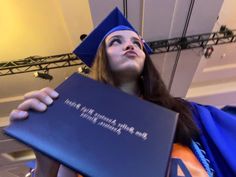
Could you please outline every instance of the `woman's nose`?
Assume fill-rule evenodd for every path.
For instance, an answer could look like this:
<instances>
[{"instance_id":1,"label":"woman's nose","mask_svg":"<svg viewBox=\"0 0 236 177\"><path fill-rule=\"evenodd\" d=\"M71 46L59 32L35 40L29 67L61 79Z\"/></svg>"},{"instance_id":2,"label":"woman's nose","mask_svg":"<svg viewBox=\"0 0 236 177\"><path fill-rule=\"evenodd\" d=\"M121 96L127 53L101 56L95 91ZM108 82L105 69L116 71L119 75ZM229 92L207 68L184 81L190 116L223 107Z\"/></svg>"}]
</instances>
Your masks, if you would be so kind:
<instances>
[{"instance_id":1,"label":"woman's nose","mask_svg":"<svg viewBox=\"0 0 236 177\"><path fill-rule=\"evenodd\" d=\"M126 49L124 50L133 50L134 48L134 47L133 43L129 42L126 43L124 48Z\"/></svg>"}]
</instances>

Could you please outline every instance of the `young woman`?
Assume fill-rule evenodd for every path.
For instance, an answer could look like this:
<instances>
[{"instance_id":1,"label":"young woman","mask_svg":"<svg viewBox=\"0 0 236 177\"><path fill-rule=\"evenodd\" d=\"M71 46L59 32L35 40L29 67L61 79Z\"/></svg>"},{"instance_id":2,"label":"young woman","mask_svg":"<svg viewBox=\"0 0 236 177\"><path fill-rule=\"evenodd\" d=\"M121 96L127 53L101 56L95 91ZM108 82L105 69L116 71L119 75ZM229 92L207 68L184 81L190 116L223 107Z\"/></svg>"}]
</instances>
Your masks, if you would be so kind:
<instances>
[{"instance_id":1,"label":"young woman","mask_svg":"<svg viewBox=\"0 0 236 177\"><path fill-rule=\"evenodd\" d=\"M80 55L84 49L84 45L86 45L86 50L91 51L87 43L91 43L96 46L94 54L89 57L85 58L84 62L89 65L92 65L90 76L94 79L113 86L125 92L143 99L170 109L179 113L179 118L173 146L172 158L177 159L181 159L181 161L187 169L188 173L192 176L200 177L213 176L213 171L208 161L204 160L206 156L202 153L198 143L195 141L200 141L199 137L201 137L203 132L199 128L193 118L193 105L180 98L175 98L170 95L163 82L160 75L156 70L149 56L147 46L129 23L125 19L116 8L112 13L117 13L122 16L124 21L109 27L103 33L98 41L90 41L98 29L104 26L103 21L99 27L95 29L95 33L91 33L87 38L75 51L78 56L83 59ZM28 114L27 110L32 109L39 111L45 111L48 105L52 104L54 98L58 97L58 93L52 89L48 88L45 88L41 90L30 92L25 95L25 101L19 105L17 109L13 110L10 114L11 120L16 120L28 118ZM60 164L59 163L44 156L36 152L37 163L36 176L41 177L52 177L57 175ZM179 175L184 172L180 170L175 174L171 174L175 176ZM215 172L214 176L221 176ZM110 19L111 14L106 18Z\"/></svg>"}]
</instances>

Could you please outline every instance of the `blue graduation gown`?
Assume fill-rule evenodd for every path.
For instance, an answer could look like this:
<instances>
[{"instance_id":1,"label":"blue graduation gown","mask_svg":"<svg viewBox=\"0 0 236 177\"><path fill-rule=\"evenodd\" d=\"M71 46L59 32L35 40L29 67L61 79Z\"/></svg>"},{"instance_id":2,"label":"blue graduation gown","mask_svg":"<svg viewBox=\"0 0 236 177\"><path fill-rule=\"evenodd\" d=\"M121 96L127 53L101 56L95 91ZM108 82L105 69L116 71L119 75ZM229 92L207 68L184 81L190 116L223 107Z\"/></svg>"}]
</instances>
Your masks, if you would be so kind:
<instances>
[{"instance_id":1,"label":"blue graduation gown","mask_svg":"<svg viewBox=\"0 0 236 177\"><path fill-rule=\"evenodd\" d=\"M191 102L193 114L194 119L201 132L199 139L203 147L206 152L206 155L210 162L214 170L214 176L221 177L231 177L236 176L236 115L228 113L212 106L206 106Z\"/></svg>"}]
</instances>

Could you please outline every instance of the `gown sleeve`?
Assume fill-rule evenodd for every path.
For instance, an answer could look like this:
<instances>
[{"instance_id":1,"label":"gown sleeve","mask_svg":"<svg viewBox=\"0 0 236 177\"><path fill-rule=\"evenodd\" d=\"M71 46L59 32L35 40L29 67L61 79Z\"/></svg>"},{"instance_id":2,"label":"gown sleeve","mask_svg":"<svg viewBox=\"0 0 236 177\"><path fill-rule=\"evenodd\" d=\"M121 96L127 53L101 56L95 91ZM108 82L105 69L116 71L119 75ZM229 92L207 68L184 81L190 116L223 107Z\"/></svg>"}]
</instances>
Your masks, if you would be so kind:
<instances>
[{"instance_id":1,"label":"gown sleeve","mask_svg":"<svg viewBox=\"0 0 236 177\"><path fill-rule=\"evenodd\" d=\"M200 135L199 140L202 144L208 158L215 172L213 176L225 177L229 177L236 176L236 115L225 112L219 109L212 106L207 106L198 104L191 102L192 109L194 120L200 130Z\"/></svg>"}]
</instances>

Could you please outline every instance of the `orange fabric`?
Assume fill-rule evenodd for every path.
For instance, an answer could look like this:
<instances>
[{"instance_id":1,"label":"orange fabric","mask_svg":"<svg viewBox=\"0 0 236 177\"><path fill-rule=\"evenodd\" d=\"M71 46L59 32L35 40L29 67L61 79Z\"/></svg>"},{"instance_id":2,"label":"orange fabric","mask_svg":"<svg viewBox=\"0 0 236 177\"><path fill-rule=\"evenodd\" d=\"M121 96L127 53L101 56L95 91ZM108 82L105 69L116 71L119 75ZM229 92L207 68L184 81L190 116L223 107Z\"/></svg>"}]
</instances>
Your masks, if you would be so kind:
<instances>
[{"instance_id":1,"label":"orange fabric","mask_svg":"<svg viewBox=\"0 0 236 177\"><path fill-rule=\"evenodd\" d=\"M194 154L191 150L191 149L185 146L183 146L179 144L173 144L173 147L171 155L172 158L177 158L181 159L189 171L192 176L193 177L208 177L208 175L204 168L198 160ZM178 176L183 176L183 173L179 167L178 170ZM83 177L83 176L78 174L78 177Z\"/></svg>"},{"instance_id":2,"label":"orange fabric","mask_svg":"<svg viewBox=\"0 0 236 177\"><path fill-rule=\"evenodd\" d=\"M192 176L193 177L208 177L208 175L204 168L198 160L194 154L191 150L191 149L185 146L183 146L179 144L173 144L173 147L171 157L173 158L177 158L181 159L189 171ZM183 175L181 170L182 169L178 168L178 176L179 176Z\"/></svg>"}]
</instances>

